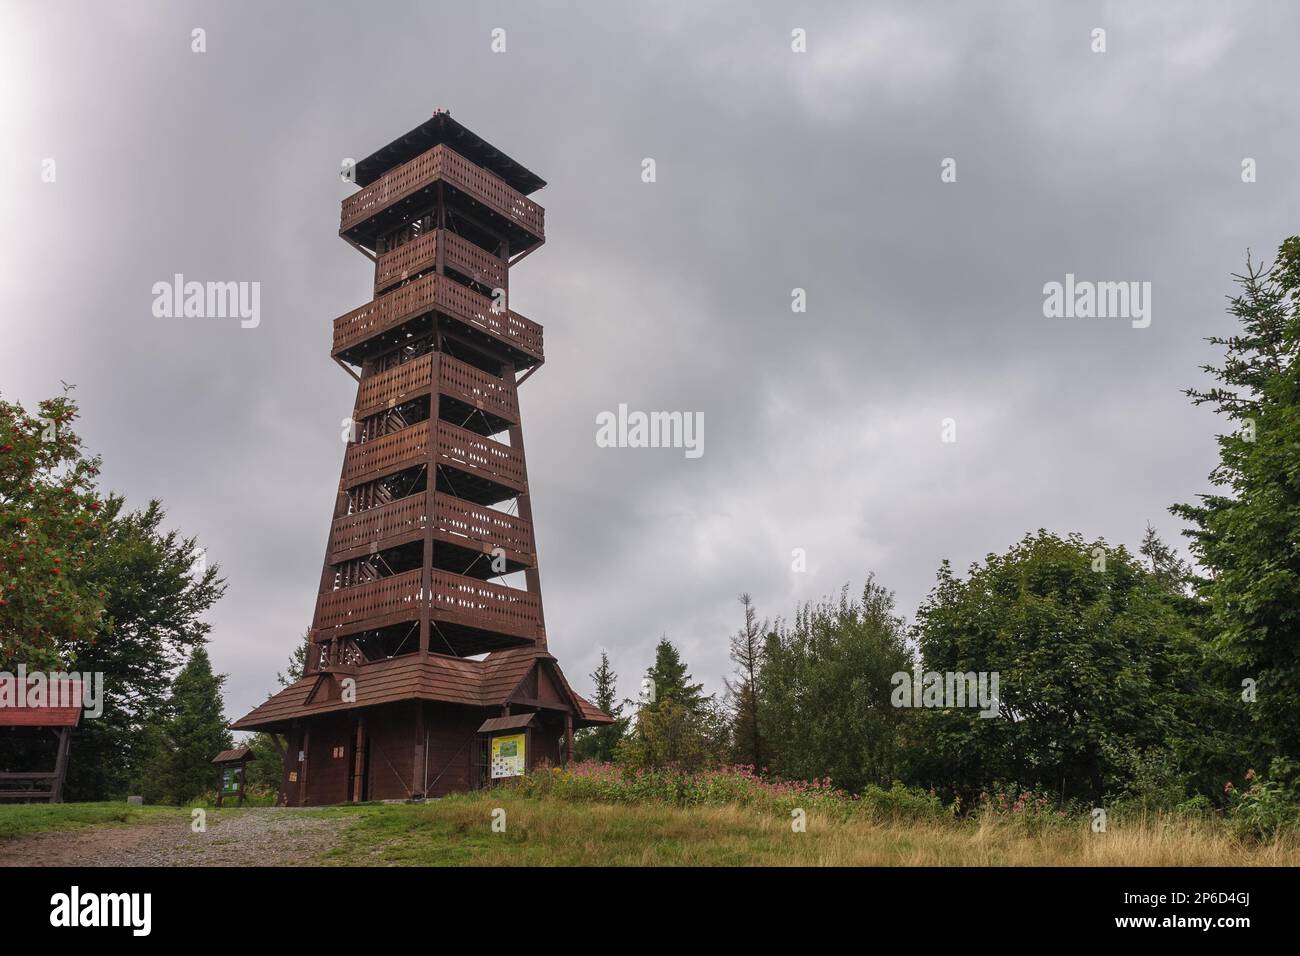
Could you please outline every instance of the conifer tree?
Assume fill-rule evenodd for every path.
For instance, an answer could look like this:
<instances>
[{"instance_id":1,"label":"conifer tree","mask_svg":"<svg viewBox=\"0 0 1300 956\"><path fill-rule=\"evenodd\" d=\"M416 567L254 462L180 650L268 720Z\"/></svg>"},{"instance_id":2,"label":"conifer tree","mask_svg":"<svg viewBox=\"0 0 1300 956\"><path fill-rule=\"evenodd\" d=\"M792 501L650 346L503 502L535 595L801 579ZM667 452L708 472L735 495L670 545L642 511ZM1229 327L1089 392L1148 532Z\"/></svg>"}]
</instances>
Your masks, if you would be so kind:
<instances>
[{"instance_id":1,"label":"conifer tree","mask_svg":"<svg viewBox=\"0 0 1300 956\"><path fill-rule=\"evenodd\" d=\"M1218 436L1219 462L1209 477L1217 491L1201 495L1199 504L1178 504L1170 510L1195 524L1188 532L1195 555L1208 574L1199 587L1210 606L1209 631L1215 649L1232 668L1237 691L1258 732L1258 756L1283 758L1282 773L1292 778L1300 774L1300 547L1300 381L1300 237L1287 238L1271 268L1247 262L1246 274L1234 276L1241 289L1227 310L1240 322L1236 333L1208 340L1225 351L1222 365L1203 367L1217 382L1207 390L1186 389L1195 405L1208 404L1227 421L1226 433Z\"/></svg>"},{"instance_id":2,"label":"conifer tree","mask_svg":"<svg viewBox=\"0 0 1300 956\"><path fill-rule=\"evenodd\" d=\"M617 675L612 669L606 652L602 651L599 666L590 676L596 688L592 699L596 706L615 720L613 724L582 730L575 741L575 755L577 759L607 762L613 759L617 745L626 733L629 719L623 716L624 705L617 698Z\"/></svg>"},{"instance_id":3,"label":"conifer tree","mask_svg":"<svg viewBox=\"0 0 1300 956\"><path fill-rule=\"evenodd\" d=\"M211 761L220 752L233 746L232 737L225 724L221 691L226 676L214 674L207 651L199 645L174 680L170 708L170 718L163 733L159 757L155 796L160 801L184 804L215 786L215 772Z\"/></svg>"}]
</instances>

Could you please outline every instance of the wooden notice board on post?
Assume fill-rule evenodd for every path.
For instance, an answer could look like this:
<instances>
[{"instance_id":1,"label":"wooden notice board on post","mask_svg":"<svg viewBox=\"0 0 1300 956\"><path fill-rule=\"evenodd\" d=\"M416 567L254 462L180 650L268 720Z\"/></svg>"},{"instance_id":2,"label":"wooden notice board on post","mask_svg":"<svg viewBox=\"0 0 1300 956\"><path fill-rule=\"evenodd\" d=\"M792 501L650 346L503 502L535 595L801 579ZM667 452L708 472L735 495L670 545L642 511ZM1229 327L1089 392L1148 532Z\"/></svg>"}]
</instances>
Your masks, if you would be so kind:
<instances>
[{"instance_id":1,"label":"wooden notice board on post","mask_svg":"<svg viewBox=\"0 0 1300 956\"><path fill-rule=\"evenodd\" d=\"M237 798L239 806L243 804L246 798L246 765L253 755L251 748L242 747L222 752L211 762L219 769L219 777L217 787L217 806L221 807L226 796Z\"/></svg>"},{"instance_id":2,"label":"wooden notice board on post","mask_svg":"<svg viewBox=\"0 0 1300 956\"><path fill-rule=\"evenodd\" d=\"M488 780L492 782L523 776L531 769L530 762L532 747L532 732L536 714L528 713L488 719L479 728L479 733L486 736L488 741Z\"/></svg>"}]
</instances>

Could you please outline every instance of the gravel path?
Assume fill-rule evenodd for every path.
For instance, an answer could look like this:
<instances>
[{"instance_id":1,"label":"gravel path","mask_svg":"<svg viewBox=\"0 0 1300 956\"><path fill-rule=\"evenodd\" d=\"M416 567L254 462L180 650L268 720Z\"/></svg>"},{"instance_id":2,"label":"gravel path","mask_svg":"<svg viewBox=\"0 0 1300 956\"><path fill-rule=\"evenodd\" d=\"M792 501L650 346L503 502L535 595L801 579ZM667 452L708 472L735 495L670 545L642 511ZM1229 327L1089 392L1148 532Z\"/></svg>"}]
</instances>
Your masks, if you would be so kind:
<instances>
[{"instance_id":1,"label":"gravel path","mask_svg":"<svg viewBox=\"0 0 1300 956\"><path fill-rule=\"evenodd\" d=\"M149 824L102 827L41 833L0 844L0 866L90 866L113 867L152 866L284 866L309 865L335 846L350 821L341 817L314 814L310 811L266 807L208 811L206 832L192 832L188 815Z\"/></svg>"}]
</instances>

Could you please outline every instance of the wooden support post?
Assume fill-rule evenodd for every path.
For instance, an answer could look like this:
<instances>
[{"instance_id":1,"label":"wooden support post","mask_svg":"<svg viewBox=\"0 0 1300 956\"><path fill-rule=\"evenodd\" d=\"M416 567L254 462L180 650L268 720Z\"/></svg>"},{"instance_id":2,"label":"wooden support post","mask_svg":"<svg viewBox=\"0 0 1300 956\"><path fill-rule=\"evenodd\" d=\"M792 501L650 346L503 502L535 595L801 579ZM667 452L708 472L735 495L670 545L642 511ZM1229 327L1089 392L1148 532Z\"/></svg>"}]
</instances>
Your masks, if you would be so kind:
<instances>
[{"instance_id":1,"label":"wooden support post","mask_svg":"<svg viewBox=\"0 0 1300 956\"><path fill-rule=\"evenodd\" d=\"M574 756L574 736L573 719L572 714L566 713L564 718L565 724L565 765L572 763Z\"/></svg>"},{"instance_id":2,"label":"wooden support post","mask_svg":"<svg viewBox=\"0 0 1300 956\"><path fill-rule=\"evenodd\" d=\"M365 743L365 714L358 714L354 750L352 802L357 803L362 801L364 793Z\"/></svg>"},{"instance_id":3,"label":"wooden support post","mask_svg":"<svg viewBox=\"0 0 1300 956\"><path fill-rule=\"evenodd\" d=\"M58 733L59 742L53 784L51 790L50 803L63 803L63 791L66 774L70 744L70 727L61 727Z\"/></svg>"},{"instance_id":4,"label":"wooden support post","mask_svg":"<svg viewBox=\"0 0 1300 956\"><path fill-rule=\"evenodd\" d=\"M530 494L528 490L528 477L527 462L521 425L516 424L510 427L508 431L511 447L518 452L525 489L516 499L519 517L528 522L533 536L532 545L533 562L531 567L525 569L525 579L527 590L537 602L538 610L538 632L534 638L538 647L543 650L547 649L545 625L538 565L538 553ZM510 382L514 382L515 374L513 366L508 366L503 377Z\"/></svg>"},{"instance_id":5,"label":"wooden support post","mask_svg":"<svg viewBox=\"0 0 1300 956\"><path fill-rule=\"evenodd\" d=\"M310 724L304 726L302 737L300 753L303 759L298 762L298 806L306 805L307 791L308 765L310 761Z\"/></svg>"},{"instance_id":6,"label":"wooden support post","mask_svg":"<svg viewBox=\"0 0 1300 956\"><path fill-rule=\"evenodd\" d=\"M415 703L416 710L415 731L415 745L413 753L412 784L411 789L412 797L419 798L423 797L426 783L425 778L425 707L424 701L418 699Z\"/></svg>"}]
</instances>

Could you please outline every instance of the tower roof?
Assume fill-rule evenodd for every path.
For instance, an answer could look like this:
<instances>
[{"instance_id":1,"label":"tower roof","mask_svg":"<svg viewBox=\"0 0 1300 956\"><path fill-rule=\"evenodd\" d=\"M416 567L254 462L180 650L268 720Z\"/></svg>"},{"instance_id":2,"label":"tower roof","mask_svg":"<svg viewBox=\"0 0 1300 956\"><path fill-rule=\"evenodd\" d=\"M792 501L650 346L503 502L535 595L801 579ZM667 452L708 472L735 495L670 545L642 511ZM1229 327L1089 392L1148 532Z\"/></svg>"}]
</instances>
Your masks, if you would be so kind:
<instances>
[{"instance_id":1,"label":"tower roof","mask_svg":"<svg viewBox=\"0 0 1300 956\"><path fill-rule=\"evenodd\" d=\"M437 145L446 144L470 161L489 170L520 193L527 195L547 185L544 180L453 119L448 111L439 110L429 119L358 162L354 169L356 183L362 187L368 185L389 170L411 160Z\"/></svg>"},{"instance_id":2,"label":"tower roof","mask_svg":"<svg viewBox=\"0 0 1300 956\"><path fill-rule=\"evenodd\" d=\"M306 675L228 726L236 730L281 729L294 719L321 714L407 700L426 700L480 707L497 708L509 702L525 677L541 664L549 665L569 700L576 728L611 723L611 718L572 690L553 656L535 645L491 652L482 660L431 654L422 659L417 653L370 663L364 669L367 690L363 700L343 701L336 678L330 672L319 671Z\"/></svg>"}]
</instances>

